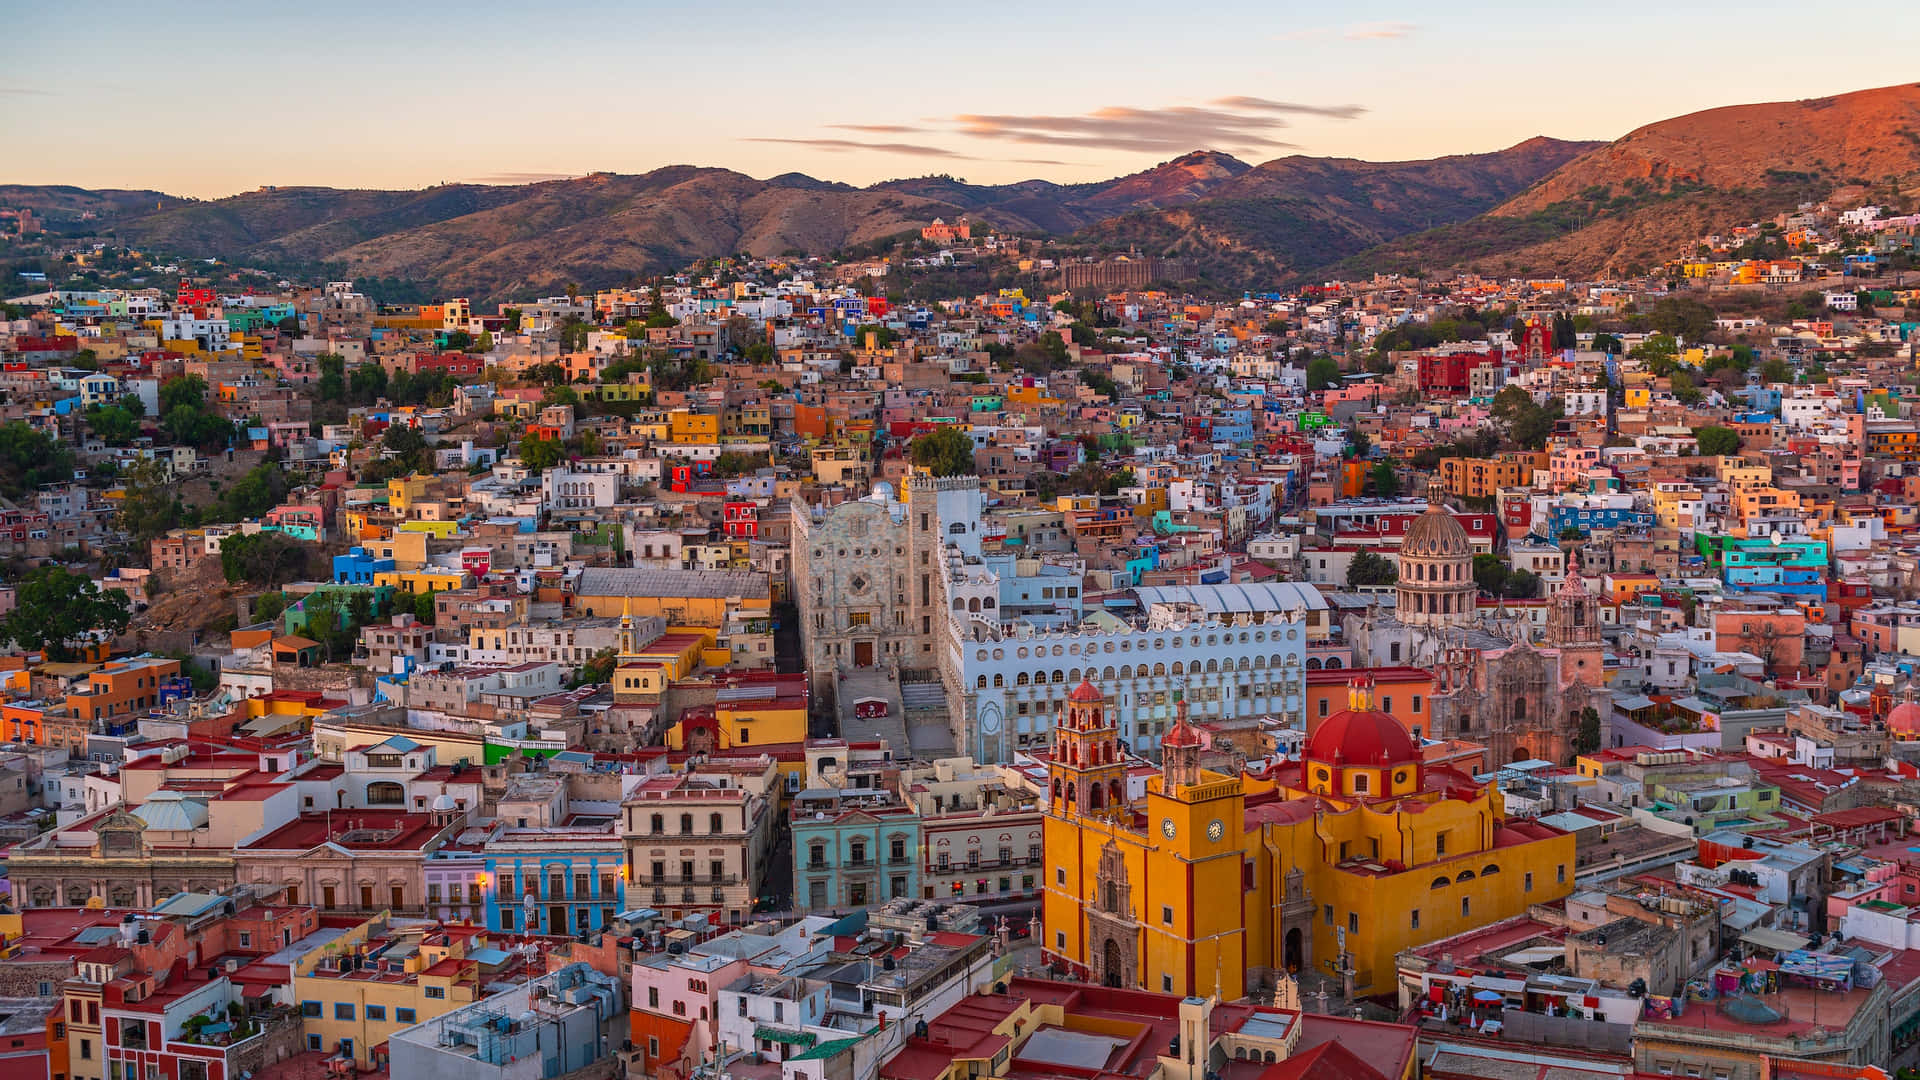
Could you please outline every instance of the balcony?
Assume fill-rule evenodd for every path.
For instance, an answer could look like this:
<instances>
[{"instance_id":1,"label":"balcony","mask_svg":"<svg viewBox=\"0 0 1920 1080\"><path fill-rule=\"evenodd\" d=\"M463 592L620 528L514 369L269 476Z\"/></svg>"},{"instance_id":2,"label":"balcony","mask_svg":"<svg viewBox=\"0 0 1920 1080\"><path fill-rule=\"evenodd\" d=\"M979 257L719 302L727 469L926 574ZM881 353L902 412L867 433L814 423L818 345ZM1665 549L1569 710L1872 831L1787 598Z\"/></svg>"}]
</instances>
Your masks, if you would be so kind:
<instances>
[{"instance_id":1,"label":"balcony","mask_svg":"<svg viewBox=\"0 0 1920 1080\"><path fill-rule=\"evenodd\" d=\"M742 880L739 876L730 874L717 876L709 875L684 876L677 874L659 876L644 875L633 878L633 884L643 887L660 888L698 886L732 886L741 884ZM824 865L818 869L825 869Z\"/></svg>"}]
</instances>

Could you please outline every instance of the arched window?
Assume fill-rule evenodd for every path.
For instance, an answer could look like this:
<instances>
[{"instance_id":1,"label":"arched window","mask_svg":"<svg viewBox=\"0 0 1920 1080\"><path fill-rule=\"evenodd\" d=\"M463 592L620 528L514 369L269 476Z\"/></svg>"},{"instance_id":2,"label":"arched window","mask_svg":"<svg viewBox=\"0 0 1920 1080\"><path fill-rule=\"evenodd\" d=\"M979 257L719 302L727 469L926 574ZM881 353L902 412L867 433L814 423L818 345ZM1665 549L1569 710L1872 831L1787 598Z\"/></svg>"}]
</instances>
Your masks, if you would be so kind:
<instances>
[{"instance_id":1,"label":"arched window","mask_svg":"<svg viewBox=\"0 0 1920 1080\"><path fill-rule=\"evenodd\" d=\"M679 830L681 834L693 834L693 815L690 813L681 814L680 821L680 828Z\"/></svg>"},{"instance_id":2,"label":"arched window","mask_svg":"<svg viewBox=\"0 0 1920 1080\"><path fill-rule=\"evenodd\" d=\"M403 785L388 780L368 784L366 791L367 804L371 806L403 805L405 801L405 791Z\"/></svg>"},{"instance_id":3,"label":"arched window","mask_svg":"<svg viewBox=\"0 0 1920 1080\"><path fill-rule=\"evenodd\" d=\"M1217 673L1219 669L1217 660L1209 658L1205 663L1205 673Z\"/></svg>"},{"instance_id":4,"label":"arched window","mask_svg":"<svg viewBox=\"0 0 1920 1080\"><path fill-rule=\"evenodd\" d=\"M1052 672L1051 682L1055 684L1062 684L1065 680L1065 670L1057 669Z\"/></svg>"},{"instance_id":5,"label":"arched window","mask_svg":"<svg viewBox=\"0 0 1920 1080\"><path fill-rule=\"evenodd\" d=\"M984 674L977 677L977 688L986 688L988 685L988 676Z\"/></svg>"},{"instance_id":6,"label":"arched window","mask_svg":"<svg viewBox=\"0 0 1920 1080\"><path fill-rule=\"evenodd\" d=\"M1325 669L1339 669L1343 667L1341 660L1337 657L1328 657L1324 665Z\"/></svg>"},{"instance_id":7,"label":"arched window","mask_svg":"<svg viewBox=\"0 0 1920 1080\"><path fill-rule=\"evenodd\" d=\"M1494 875L1500 873L1500 869L1497 864L1486 864L1479 873L1482 877Z\"/></svg>"},{"instance_id":8,"label":"arched window","mask_svg":"<svg viewBox=\"0 0 1920 1080\"><path fill-rule=\"evenodd\" d=\"M1320 659L1316 657L1310 657L1306 663L1307 670L1320 670L1322 666Z\"/></svg>"},{"instance_id":9,"label":"arched window","mask_svg":"<svg viewBox=\"0 0 1920 1080\"><path fill-rule=\"evenodd\" d=\"M711 814L710 813L709 828L710 833L718 834L724 831L723 822L723 817L721 813L716 812Z\"/></svg>"},{"instance_id":10,"label":"arched window","mask_svg":"<svg viewBox=\"0 0 1920 1080\"><path fill-rule=\"evenodd\" d=\"M650 816L650 831L655 834L663 833L664 829L664 823L663 814L655 813Z\"/></svg>"},{"instance_id":11,"label":"arched window","mask_svg":"<svg viewBox=\"0 0 1920 1080\"><path fill-rule=\"evenodd\" d=\"M961 611L965 610L965 601L963 597L955 596L952 602L952 607L954 611Z\"/></svg>"},{"instance_id":12,"label":"arched window","mask_svg":"<svg viewBox=\"0 0 1920 1080\"><path fill-rule=\"evenodd\" d=\"M1004 679L1001 673L995 672L992 678L992 686L996 688L1000 688L1004 686Z\"/></svg>"},{"instance_id":13,"label":"arched window","mask_svg":"<svg viewBox=\"0 0 1920 1080\"><path fill-rule=\"evenodd\" d=\"M1470 870L1465 870L1456 876L1455 881L1456 884L1474 880L1475 874Z\"/></svg>"},{"instance_id":14,"label":"arched window","mask_svg":"<svg viewBox=\"0 0 1920 1080\"><path fill-rule=\"evenodd\" d=\"M1431 890L1438 890L1448 887L1451 883L1448 878L1442 876L1433 880L1430 886Z\"/></svg>"},{"instance_id":15,"label":"arched window","mask_svg":"<svg viewBox=\"0 0 1920 1080\"><path fill-rule=\"evenodd\" d=\"M968 600L968 609L970 612L977 613L981 610L979 598L975 597Z\"/></svg>"},{"instance_id":16,"label":"arched window","mask_svg":"<svg viewBox=\"0 0 1920 1080\"><path fill-rule=\"evenodd\" d=\"M1023 671L1016 674L1015 686L1020 687L1029 685L1029 674Z\"/></svg>"}]
</instances>

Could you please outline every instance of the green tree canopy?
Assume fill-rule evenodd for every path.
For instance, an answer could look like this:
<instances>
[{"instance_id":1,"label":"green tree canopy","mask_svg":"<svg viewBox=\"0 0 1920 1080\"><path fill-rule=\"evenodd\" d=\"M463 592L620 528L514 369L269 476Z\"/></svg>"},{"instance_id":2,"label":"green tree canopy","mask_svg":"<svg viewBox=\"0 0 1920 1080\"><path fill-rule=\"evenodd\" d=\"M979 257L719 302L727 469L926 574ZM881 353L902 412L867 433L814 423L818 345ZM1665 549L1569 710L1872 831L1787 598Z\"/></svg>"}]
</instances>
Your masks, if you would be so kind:
<instances>
[{"instance_id":1,"label":"green tree canopy","mask_svg":"<svg viewBox=\"0 0 1920 1080\"><path fill-rule=\"evenodd\" d=\"M913 439L908 449L914 465L926 468L936 476L970 475L975 471L973 442L969 435L954 425L942 425Z\"/></svg>"},{"instance_id":2,"label":"green tree canopy","mask_svg":"<svg viewBox=\"0 0 1920 1080\"><path fill-rule=\"evenodd\" d=\"M1507 386L1496 395L1489 409L1490 416L1504 427L1510 442L1520 448L1538 450L1543 448L1555 425L1564 413L1564 401L1559 398L1552 398L1545 407L1537 403L1529 392L1518 386Z\"/></svg>"},{"instance_id":3,"label":"green tree canopy","mask_svg":"<svg viewBox=\"0 0 1920 1080\"><path fill-rule=\"evenodd\" d=\"M74 459L71 450L63 443L22 421L11 421L0 425L0 492L12 497L18 497L44 484L72 481L74 472Z\"/></svg>"},{"instance_id":4,"label":"green tree canopy","mask_svg":"<svg viewBox=\"0 0 1920 1080\"><path fill-rule=\"evenodd\" d=\"M517 454L524 466L535 471L543 471L559 464L566 457L566 447L562 441L544 438L530 433L522 437L518 445Z\"/></svg>"},{"instance_id":5,"label":"green tree canopy","mask_svg":"<svg viewBox=\"0 0 1920 1080\"><path fill-rule=\"evenodd\" d=\"M1306 369L1307 388L1312 391L1321 391L1340 385L1342 379L1339 364L1329 355L1316 355L1309 360Z\"/></svg>"},{"instance_id":6,"label":"green tree canopy","mask_svg":"<svg viewBox=\"0 0 1920 1080\"><path fill-rule=\"evenodd\" d=\"M127 595L118 589L102 591L84 575L71 572L58 565L47 565L31 571L16 587L16 606L0 622L0 640L27 650L44 650L50 659L64 661L73 658L73 644L92 631L105 631L116 636L127 629L130 619Z\"/></svg>"},{"instance_id":7,"label":"green tree canopy","mask_svg":"<svg viewBox=\"0 0 1920 1080\"><path fill-rule=\"evenodd\" d=\"M1695 432L1699 454L1703 456L1731 455L1738 452L1740 441L1738 434L1731 429L1720 426L1705 426Z\"/></svg>"},{"instance_id":8,"label":"green tree canopy","mask_svg":"<svg viewBox=\"0 0 1920 1080\"><path fill-rule=\"evenodd\" d=\"M1704 303L1687 297L1667 297L1657 301L1649 315L1649 325L1660 333L1682 339L1691 344L1697 344L1709 335L1714 327L1715 311Z\"/></svg>"},{"instance_id":9,"label":"green tree canopy","mask_svg":"<svg viewBox=\"0 0 1920 1080\"><path fill-rule=\"evenodd\" d=\"M220 554L223 575L229 583L244 583L272 589L298 578L304 570L307 560L307 551L299 542L281 532L262 532L250 535L234 535L223 539Z\"/></svg>"},{"instance_id":10,"label":"green tree canopy","mask_svg":"<svg viewBox=\"0 0 1920 1080\"><path fill-rule=\"evenodd\" d=\"M1347 582L1349 587L1388 585L1397 583L1397 570L1392 561L1369 550L1363 550L1354 556L1348 567Z\"/></svg>"},{"instance_id":11,"label":"green tree canopy","mask_svg":"<svg viewBox=\"0 0 1920 1080\"><path fill-rule=\"evenodd\" d=\"M1376 463L1371 472L1374 494L1383 498L1391 498L1399 494L1400 488L1400 481L1393 462L1389 460L1383 460Z\"/></svg>"}]
</instances>

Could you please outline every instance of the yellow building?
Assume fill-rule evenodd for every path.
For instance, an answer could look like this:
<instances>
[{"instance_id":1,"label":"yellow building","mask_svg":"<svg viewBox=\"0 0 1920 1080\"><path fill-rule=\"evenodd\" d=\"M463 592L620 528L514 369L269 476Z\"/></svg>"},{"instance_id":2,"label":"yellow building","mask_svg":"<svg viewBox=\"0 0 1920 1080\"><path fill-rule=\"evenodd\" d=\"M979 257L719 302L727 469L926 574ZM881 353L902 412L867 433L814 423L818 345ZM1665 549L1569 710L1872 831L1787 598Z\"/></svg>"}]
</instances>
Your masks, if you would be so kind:
<instances>
[{"instance_id":1,"label":"yellow building","mask_svg":"<svg viewBox=\"0 0 1920 1080\"><path fill-rule=\"evenodd\" d=\"M441 1016L485 996L481 986L501 979L509 967L522 963L518 954L490 947L483 929L421 925L406 929L390 929L384 913L303 956L293 967L294 998L302 1014L305 1034L321 1036L321 1046L331 1051L350 1040L352 1058L364 1068L374 1067L373 1053L394 1031Z\"/></svg>"},{"instance_id":2,"label":"yellow building","mask_svg":"<svg viewBox=\"0 0 1920 1080\"><path fill-rule=\"evenodd\" d=\"M401 593L414 594L445 591L464 587L467 578L464 572L432 568L378 572L374 576L374 586L391 586Z\"/></svg>"},{"instance_id":3,"label":"yellow building","mask_svg":"<svg viewBox=\"0 0 1920 1080\"><path fill-rule=\"evenodd\" d=\"M1355 680L1347 709L1320 723L1301 760L1237 778L1200 768L1201 736L1180 717L1163 741L1163 765L1141 804L1125 799L1127 764L1100 691L1087 681L1072 691L1051 758L1045 832L1044 949L1049 960L1092 982L1159 992L1238 999L1251 988L1273 985L1277 970L1351 971L1359 995L1392 988L1398 951L1518 914L1571 893L1575 850L1572 835L1534 822L1507 822L1498 790L1449 768L1427 765L1404 725L1372 707L1371 680Z\"/></svg>"},{"instance_id":4,"label":"yellow building","mask_svg":"<svg viewBox=\"0 0 1920 1080\"><path fill-rule=\"evenodd\" d=\"M721 417L717 414L694 413L684 410L675 410L669 414L669 440L677 444L702 444L718 442Z\"/></svg>"},{"instance_id":5,"label":"yellow building","mask_svg":"<svg viewBox=\"0 0 1920 1080\"><path fill-rule=\"evenodd\" d=\"M388 493L388 504L391 510L403 518L411 516L413 503L427 498L430 478L416 474L408 477L390 479L387 483Z\"/></svg>"},{"instance_id":6,"label":"yellow building","mask_svg":"<svg viewBox=\"0 0 1920 1080\"><path fill-rule=\"evenodd\" d=\"M1550 456L1544 451L1531 452L1505 452L1491 459L1451 457L1440 461L1441 484L1448 493L1465 498L1493 498L1502 487L1526 486L1531 484L1534 471L1548 469Z\"/></svg>"},{"instance_id":7,"label":"yellow building","mask_svg":"<svg viewBox=\"0 0 1920 1080\"><path fill-rule=\"evenodd\" d=\"M430 520L414 519L399 523L396 527L397 532L419 532L444 540L452 537L459 531L460 523L452 520Z\"/></svg>"},{"instance_id":8,"label":"yellow building","mask_svg":"<svg viewBox=\"0 0 1920 1080\"><path fill-rule=\"evenodd\" d=\"M640 568L590 568L582 573L573 604L574 614L608 617L627 615L664 617L672 625L724 627L730 614L737 613L744 617L771 617L771 576L762 571L644 569Z\"/></svg>"}]
</instances>

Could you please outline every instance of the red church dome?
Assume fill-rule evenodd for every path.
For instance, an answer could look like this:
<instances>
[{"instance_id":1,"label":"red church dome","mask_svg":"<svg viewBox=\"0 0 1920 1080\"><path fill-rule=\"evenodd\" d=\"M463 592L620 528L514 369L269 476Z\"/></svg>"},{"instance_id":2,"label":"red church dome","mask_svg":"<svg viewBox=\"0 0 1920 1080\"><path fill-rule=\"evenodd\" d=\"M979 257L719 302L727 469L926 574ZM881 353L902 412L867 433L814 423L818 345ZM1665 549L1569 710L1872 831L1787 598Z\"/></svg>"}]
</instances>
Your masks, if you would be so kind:
<instances>
[{"instance_id":1,"label":"red church dome","mask_svg":"<svg viewBox=\"0 0 1920 1080\"><path fill-rule=\"evenodd\" d=\"M1096 686L1088 679L1084 678L1069 694L1068 701L1075 703L1098 703L1102 700L1103 696Z\"/></svg>"},{"instance_id":2,"label":"red church dome","mask_svg":"<svg viewBox=\"0 0 1920 1080\"><path fill-rule=\"evenodd\" d=\"M1367 708L1342 710L1322 722L1307 741L1304 756L1310 760L1348 766L1388 766L1422 761L1421 753L1408 730L1392 715Z\"/></svg>"},{"instance_id":3,"label":"red church dome","mask_svg":"<svg viewBox=\"0 0 1920 1080\"><path fill-rule=\"evenodd\" d=\"M1909 700L1893 708L1888 714L1886 720L1886 727L1892 732L1913 732L1920 731L1920 703Z\"/></svg>"}]
</instances>

